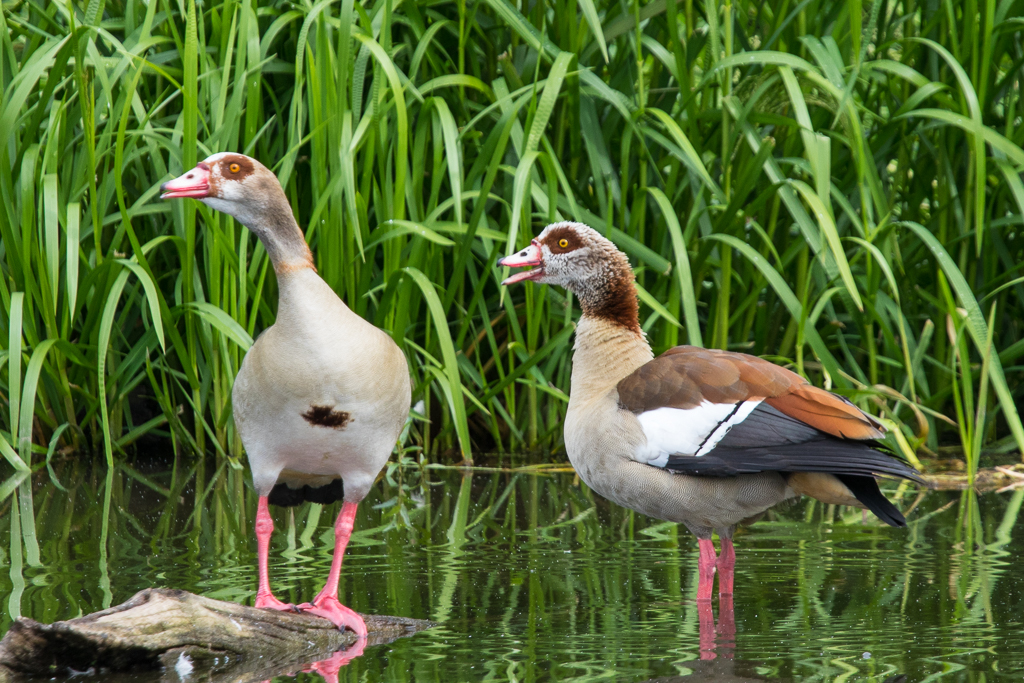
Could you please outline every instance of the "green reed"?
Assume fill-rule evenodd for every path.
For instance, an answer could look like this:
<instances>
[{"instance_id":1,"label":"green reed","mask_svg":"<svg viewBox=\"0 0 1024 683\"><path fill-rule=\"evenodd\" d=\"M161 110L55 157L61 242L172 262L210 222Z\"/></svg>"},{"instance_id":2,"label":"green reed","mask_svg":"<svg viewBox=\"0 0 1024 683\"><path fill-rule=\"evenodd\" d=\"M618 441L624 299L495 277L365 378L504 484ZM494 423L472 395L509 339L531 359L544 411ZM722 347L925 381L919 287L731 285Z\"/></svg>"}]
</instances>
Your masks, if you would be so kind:
<instances>
[{"instance_id":1,"label":"green reed","mask_svg":"<svg viewBox=\"0 0 1024 683\"><path fill-rule=\"evenodd\" d=\"M231 383L250 341L275 319L276 283L262 245L232 219L192 201L160 202L157 186L213 151L234 150L257 156L277 173L313 248L319 272L354 310L388 330L405 349L423 410L406 439L432 460L460 459L475 451L556 450L569 387L573 305L564 292L532 285L504 293L495 259L522 246L550 220L579 219L603 231L629 254L637 271L644 327L656 351L684 342L758 353L787 364L900 426L896 444L906 453L958 440L972 457L993 443L1024 445L1019 411L1024 350L1024 183L1019 81L1022 67L1021 0L927 8L914 2L594 2L292 2L141 0L40 2L5 1L0 44L0 323L3 456L20 471L76 450L102 451L111 464L143 434L169 435L177 452L213 452L233 463L243 452L231 420ZM960 332L946 336L947 318Z\"/></svg>"}]
</instances>

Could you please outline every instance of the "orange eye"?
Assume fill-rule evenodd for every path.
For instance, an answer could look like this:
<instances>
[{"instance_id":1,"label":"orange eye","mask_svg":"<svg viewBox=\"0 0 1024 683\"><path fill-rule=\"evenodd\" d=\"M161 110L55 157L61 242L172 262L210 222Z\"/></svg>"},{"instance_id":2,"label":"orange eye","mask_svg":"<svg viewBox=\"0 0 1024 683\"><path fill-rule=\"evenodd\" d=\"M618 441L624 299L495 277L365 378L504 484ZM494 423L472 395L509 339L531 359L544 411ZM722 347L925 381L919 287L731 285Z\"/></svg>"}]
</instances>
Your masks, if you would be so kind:
<instances>
[{"instance_id":1,"label":"orange eye","mask_svg":"<svg viewBox=\"0 0 1024 683\"><path fill-rule=\"evenodd\" d=\"M561 238L558 243L559 247L563 248L563 249L568 247L568 240L564 238Z\"/></svg>"},{"instance_id":2,"label":"orange eye","mask_svg":"<svg viewBox=\"0 0 1024 683\"><path fill-rule=\"evenodd\" d=\"M240 167L238 163L234 163L230 164L229 169L231 173L236 174L240 171Z\"/></svg>"}]
</instances>

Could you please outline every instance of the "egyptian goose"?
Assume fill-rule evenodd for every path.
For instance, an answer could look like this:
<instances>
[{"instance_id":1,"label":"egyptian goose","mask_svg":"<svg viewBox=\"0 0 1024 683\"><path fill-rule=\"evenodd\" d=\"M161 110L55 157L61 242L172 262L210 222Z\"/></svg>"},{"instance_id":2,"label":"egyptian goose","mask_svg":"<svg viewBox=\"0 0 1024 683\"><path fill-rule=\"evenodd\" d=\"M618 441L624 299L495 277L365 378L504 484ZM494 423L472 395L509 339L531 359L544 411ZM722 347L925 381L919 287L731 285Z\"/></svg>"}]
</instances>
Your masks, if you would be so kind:
<instances>
[{"instance_id":1,"label":"egyptian goose","mask_svg":"<svg viewBox=\"0 0 1024 683\"><path fill-rule=\"evenodd\" d=\"M535 266L505 279L504 285L528 280L562 286L577 295L582 313L577 329L564 438L569 459L581 478L599 494L621 505L659 519L683 523L699 539L698 599L710 599L717 564L720 594L732 594L735 556L731 538L737 524L755 519L772 506L803 493L826 503L865 507L889 525L905 526L905 518L879 491L875 475L921 480L913 468L877 448L885 427L844 398L815 387L795 373L752 355L680 345L655 358L638 323L638 302L629 261L609 240L584 224L565 222L549 225L527 248L497 262L508 267ZM714 530L721 540L721 556L717 558L711 536Z\"/></svg>"},{"instance_id":2,"label":"egyptian goose","mask_svg":"<svg viewBox=\"0 0 1024 683\"><path fill-rule=\"evenodd\" d=\"M296 609L323 617L364 637L367 629L361 617L338 601L338 579L345 549L352 531L358 503L365 497L392 452L407 417L412 399L407 359L391 337L353 313L317 274L310 251L276 175L254 159L235 153L214 154L183 175L162 185L162 199L191 197L234 217L260 238L272 262L280 288L277 321L261 334L246 354L233 386L233 417L249 459L258 500L256 523L259 583L255 607L282 610L296 610L273 596L268 579L268 548L273 525L267 504L294 506L306 500L323 504L344 501L336 521L333 563L324 589L312 600Z\"/></svg>"}]
</instances>

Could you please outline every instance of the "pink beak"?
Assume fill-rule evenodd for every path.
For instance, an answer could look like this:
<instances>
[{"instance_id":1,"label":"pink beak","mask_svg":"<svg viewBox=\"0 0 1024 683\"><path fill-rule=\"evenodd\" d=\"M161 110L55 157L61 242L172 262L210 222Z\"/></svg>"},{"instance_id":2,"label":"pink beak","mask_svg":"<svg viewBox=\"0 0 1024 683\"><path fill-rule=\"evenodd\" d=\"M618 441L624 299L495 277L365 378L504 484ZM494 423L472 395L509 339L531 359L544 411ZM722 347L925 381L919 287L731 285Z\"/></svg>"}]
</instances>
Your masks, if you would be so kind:
<instances>
[{"instance_id":1,"label":"pink beak","mask_svg":"<svg viewBox=\"0 0 1024 683\"><path fill-rule=\"evenodd\" d=\"M525 271L514 274L502 282L502 285L509 285L528 280L535 280L541 277L544 273L542 251L539 243L535 238L529 246L518 253L498 260L496 265L508 267L541 266L530 271Z\"/></svg>"},{"instance_id":2,"label":"pink beak","mask_svg":"<svg viewBox=\"0 0 1024 683\"><path fill-rule=\"evenodd\" d=\"M199 162L195 168L173 180L164 183L161 188L163 192L160 197L164 199L189 197L194 198L201 198L208 197L210 193L210 167L204 162Z\"/></svg>"}]
</instances>

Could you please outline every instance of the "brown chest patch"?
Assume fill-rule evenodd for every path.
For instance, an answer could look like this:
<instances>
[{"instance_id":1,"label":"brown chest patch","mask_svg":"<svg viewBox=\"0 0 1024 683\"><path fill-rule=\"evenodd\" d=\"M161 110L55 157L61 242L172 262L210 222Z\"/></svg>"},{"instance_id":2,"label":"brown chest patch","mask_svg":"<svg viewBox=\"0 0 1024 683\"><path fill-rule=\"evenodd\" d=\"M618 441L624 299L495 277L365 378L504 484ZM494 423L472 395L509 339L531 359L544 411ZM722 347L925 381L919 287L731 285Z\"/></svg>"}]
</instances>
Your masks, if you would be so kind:
<instances>
[{"instance_id":1,"label":"brown chest patch","mask_svg":"<svg viewBox=\"0 0 1024 683\"><path fill-rule=\"evenodd\" d=\"M594 310L592 314L609 320L640 335L641 329L639 322L639 306L635 287L633 283L632 272L628 270L628 274L624 274L610 283L606 291L606 296Z\"/></svg>"},{"instance_id":2,"label":"brown chest patch","mask_svg":"<svg viewBox=\"0 0 1024 683\"><path fill-rule=\"evenodd\" d=\"M337 410L330 406L312 405L302 416L305 420L312 425L342 430L351 422L351 417L349 412Z\"/></svg>"},{"instance_id":3,"label":"brown chest patch","mask_svg":"<svg viewBox=\"0 0 1024 683\"><path fill-rule=\"evenodd\" d=\"M642 334L638 316L639 312L638 301L632 273L627 264L617 272L613 271L603 278L594 278L576 290L582 312L586 315L607 320L631 331L638 335Z\"/></svg>"}]
</instances>

